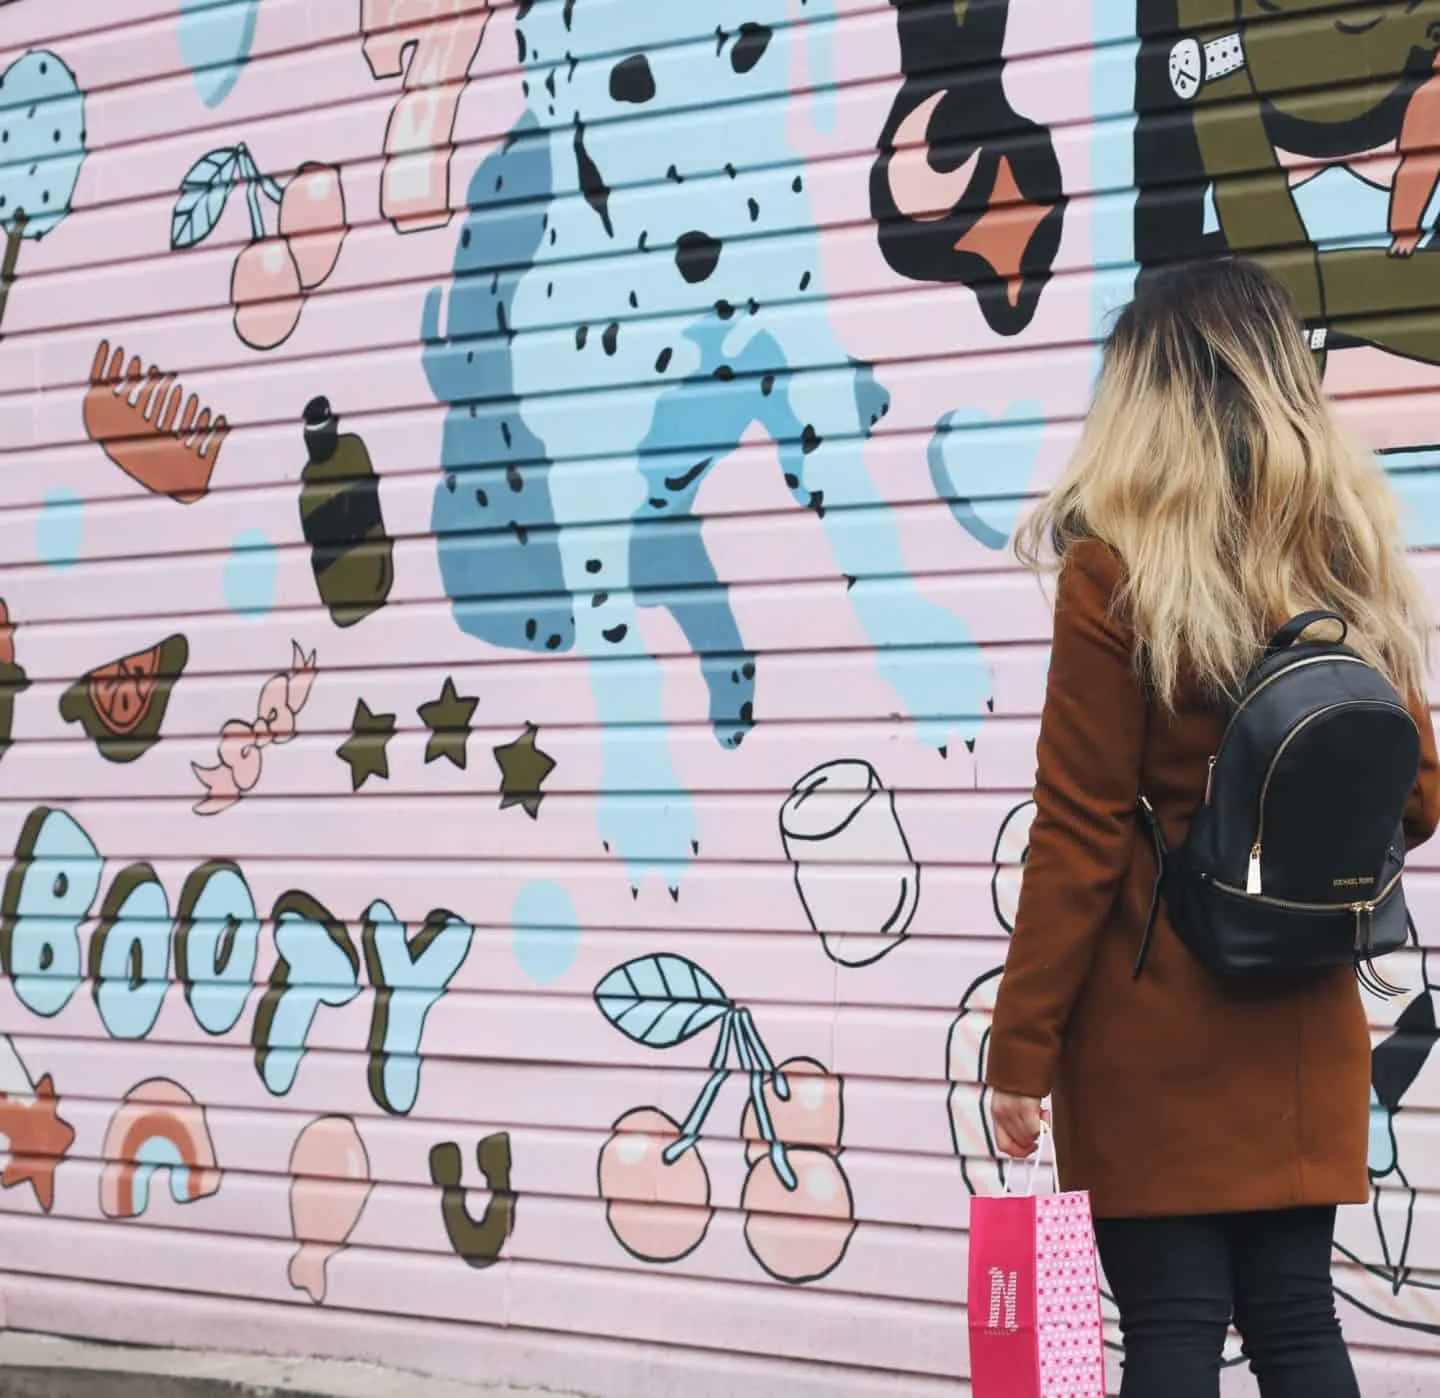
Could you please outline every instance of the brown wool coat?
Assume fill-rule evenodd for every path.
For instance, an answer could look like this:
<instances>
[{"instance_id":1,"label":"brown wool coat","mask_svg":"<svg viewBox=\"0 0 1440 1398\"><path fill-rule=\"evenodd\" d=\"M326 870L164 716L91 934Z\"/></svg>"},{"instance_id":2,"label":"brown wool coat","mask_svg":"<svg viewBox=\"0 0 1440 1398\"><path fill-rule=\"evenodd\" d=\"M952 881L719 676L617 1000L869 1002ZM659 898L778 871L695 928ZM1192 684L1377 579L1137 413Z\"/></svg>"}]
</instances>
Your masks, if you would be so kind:
<instances>
[{"instance_id":1,"label":"brown wool coat","mask_svg":"<svg viewBox=\"0 0 1440 1398\"><path fill-rule=\"evenodd\" d=\"M1208 764L1225 724L1217 708L1182 698L1172 716L1148 705L1132 668L1132 633L1111 602L1122 574L1116 554L1088 540L1071 549L1057 583L1053 649L1037 755L1036 806L1017 917L994 1015L983 1076L993 1089L1029 1096L1051 1095L1062 1188L1090 1190L1096 1217L1137 1217L1362 1202L1370 1195L1366 1166L1370 1084L1370 1043L1360 989L1347 967L1291 991L1258 993L1222 987L1179 942L1162 908L1142 978L1131 977L1154 882L1154 856L1133 812L1142 788L1158 813L1168 844L1179 843L1203 794ZM1440 770L1428 706L1411 705L1422 736L1422 770L1404 819L1408 846L1428 840L1440 818Z\"/></svg>"}]
</instances>

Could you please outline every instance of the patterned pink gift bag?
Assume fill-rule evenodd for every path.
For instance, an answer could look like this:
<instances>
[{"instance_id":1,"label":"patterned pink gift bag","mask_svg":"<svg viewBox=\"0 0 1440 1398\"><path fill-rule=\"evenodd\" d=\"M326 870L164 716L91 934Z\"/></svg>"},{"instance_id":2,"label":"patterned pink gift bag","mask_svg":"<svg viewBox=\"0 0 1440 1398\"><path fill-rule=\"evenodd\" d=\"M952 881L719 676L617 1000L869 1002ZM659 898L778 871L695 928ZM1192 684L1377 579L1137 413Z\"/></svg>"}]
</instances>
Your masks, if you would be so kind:
<instances>
[{"instance_id":1,"label":"patterned pink gift bag","mask_svg":"<svg viewBox=\"0 0 1440 1398\"><path fill-rule=\"evenodd\" d=\"M972 1398L1105 1398L1105 1375L1098 1267L1088 1192L1059 1193L1052 1163L1053 1194L1035 1196L1035 1177L1050 1133L1043 1132L1024 1196L1010 1193L1008 1181L1003 1196L971 1199L968 1296Z\"/></svg>"}]
</instances>

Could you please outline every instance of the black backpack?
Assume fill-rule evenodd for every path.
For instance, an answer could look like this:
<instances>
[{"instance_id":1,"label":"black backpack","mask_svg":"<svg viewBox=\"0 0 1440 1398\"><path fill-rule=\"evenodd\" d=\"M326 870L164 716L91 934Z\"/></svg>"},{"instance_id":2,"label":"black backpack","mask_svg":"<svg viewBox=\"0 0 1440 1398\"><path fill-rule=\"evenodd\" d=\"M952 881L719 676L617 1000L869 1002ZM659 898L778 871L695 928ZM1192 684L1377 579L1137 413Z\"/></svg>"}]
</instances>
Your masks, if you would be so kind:
<instances>
[{"instance_id":1,"label":"black backpack","mask_svg":"<svg viewBox=\"0 0 1440 1398\"><path fill-rule=\"evenodd\" d=\"M1404 946L1409 925L1401 882L1404 864L1403 812L1417 780L1420 756L1419 731L1404 702L1382 674L1345 645L1346 623L1333 612L1313 611L1298 615L1278 631L1248 678L1210 763L1206 792L1181 846L1168 852L1151 804L1142 794L1139 813L1154 842L1158 871L1149 916L1133 971L1137 979L1143 970L1162 891L1177 935L1202 964L1227 981L1285 977L1352 963L1373 990L1393 991L1367 969L1371 959ZM1298 643L1303 632L1321 620L1339 623L1342 637L1335 643Z\"/></svg>"}]
</instances>

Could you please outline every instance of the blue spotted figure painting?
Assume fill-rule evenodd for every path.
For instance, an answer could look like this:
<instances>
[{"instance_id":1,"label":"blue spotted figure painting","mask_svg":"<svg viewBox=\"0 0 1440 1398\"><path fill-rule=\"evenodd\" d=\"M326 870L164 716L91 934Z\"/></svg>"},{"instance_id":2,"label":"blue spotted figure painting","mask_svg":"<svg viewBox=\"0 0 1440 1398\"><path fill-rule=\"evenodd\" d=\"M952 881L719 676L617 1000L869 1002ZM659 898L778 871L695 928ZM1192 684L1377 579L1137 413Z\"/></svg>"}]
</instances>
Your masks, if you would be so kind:
<instances>
[{"instance_id":1,"label":"blue spotted figure painting","mask_svg":"<svg viewBox=\"0 0 1440 1398\"><path fill-rule=\"evenodd\" d=\"M461 630L491 645L538 653L575 651L586 657L605 745L599 836L637 882L657 870L673 892L697 848L693 812L672 764L662 709L662 673L638 632L637 606L665 607L682 630L708 684L709 720L719 745L738 748L755 722L756 665L705 545L694 506L702 482L729 459L753 423L775 443L788 495L822 523L853 610L903 711L936 750L973 737L990 694L988 674L961 618L922 596L904 565L898 529L865 465L862 448L890 405L870 366L853 360L828 322L818 244L802 163L785 131L793 44L811 45L810 73L826 75L833 0L731 0L669 5L646 0L521 0L515 29L527 110L473 177L448 299L432 291L421 327L431 391L448 407L433 518L444 584ZM668 794L651 805L616 798L625 791Z\"/></svg>"}]
</instances>

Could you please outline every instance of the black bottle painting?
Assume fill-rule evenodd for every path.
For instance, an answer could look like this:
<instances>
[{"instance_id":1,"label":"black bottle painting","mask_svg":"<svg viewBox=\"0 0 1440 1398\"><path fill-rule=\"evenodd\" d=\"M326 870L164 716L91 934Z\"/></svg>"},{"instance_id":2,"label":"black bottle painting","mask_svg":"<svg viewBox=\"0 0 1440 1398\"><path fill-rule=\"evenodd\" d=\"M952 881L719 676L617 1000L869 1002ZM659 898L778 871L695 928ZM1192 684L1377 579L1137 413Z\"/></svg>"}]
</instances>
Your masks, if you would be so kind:
<instances>
[{"instance_id":1,"label":"black bottle painting","mask_svg":"<svg viewBox=\"0 0 1440 1398\"><path fill-rule=\"evenodd\" d=\"M312 552L312 567L320 597L338 627L352 626L383 606L393 585L393 543L386 532L379 499L379 483L364 441L354 433L341 435L328 399L322 396L312 399L304 409L304 436L309 460L301 472L300 514L303 532Z\"/></svg>"}]
</instances>

